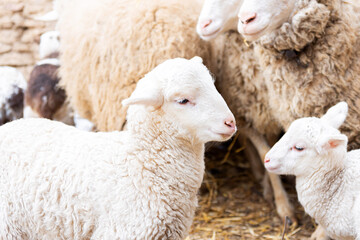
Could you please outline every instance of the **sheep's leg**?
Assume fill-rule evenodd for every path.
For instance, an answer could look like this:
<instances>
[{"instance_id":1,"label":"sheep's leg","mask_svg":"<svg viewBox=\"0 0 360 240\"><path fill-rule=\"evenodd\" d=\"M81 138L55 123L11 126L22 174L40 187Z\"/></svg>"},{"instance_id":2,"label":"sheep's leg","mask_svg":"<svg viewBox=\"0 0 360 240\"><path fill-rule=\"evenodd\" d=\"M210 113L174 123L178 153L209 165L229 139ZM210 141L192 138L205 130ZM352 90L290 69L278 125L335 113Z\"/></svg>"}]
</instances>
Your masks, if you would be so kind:
<instances>
[{"instance_id":1,"label":"sheep's leg","mask_svg":"<svg viewBox=\"0 0 360 240\"><path fill-rule=\"evenodd\" d=\"M247 159L249 160L252 173L256 181L260 182L264 177L264 168L260 162L259 163L260 156L259 156L255 147L252 142L248 139L246 137L245 142L246 140L244 151Z\"/></svg>"},{"instance_id":2,"label":"sheep's leg","mask_svg":"<svg viewBox=\"0 0 360 240\"><path fill-rule=\"evenodd\" d=\"M297 221L295 217L293 208L289 201L287 194L284 188L283 188L281 180L279 175L268 173L273 190L274 193L275 203L278 215L280 216L283 221L285 221L285 217L288 216L294 224Z\"/></svg>"},{"instance_id":3,"label":"sheep's leg","mask_svg":"<svg viewBox=\"0 0 360 240\"><path fill-rule=\"evenodd\" d=\"M310 240L330 240L330 239L327 235L325 229L320 225L318 225L318 226L313 234L311 235Z\"/></svg>"},{"instance_id":4,"label":"sheep's leg","mask_svg":"<svg viewBox=\"0 0 360 240\"><path fill-rule=\"evenodd\" d=\"M266 170L264 173L264 177L262 182L263 190L263 196L266 201L272 204L275 202L273 202L274 196L272 186L270 181L269 174Z\"/></svg>"},{"instance_id":5,"label":"sheep's leg","mask_svg":"<svg viewBox=\"0 0 360 240\"><path fill-rule=\"evenodd\" d=\"M284 222L287 215L293 222L297 222L294 213L293 208L288 199L287 194L282 185L281 179L278 175L274 174L268 173L273 190L275 199L275 203L278 215L280 216ZM247 136L253 143L262 159L264 159L266 154L270 149L270 148L266 140L263 136L252 129L242 129Z\"/></svg>"},{"instance_id":6,"label":"sheep's leg","mask_svg":"<svg viewBox=\"0 0 360 240\"><path fill-rule=\"evenodd\" d=\"M353 216L355 228L356 236L355 240L360 240L360 196L358 193L358 196L356 198L353 211Z\"/></svg>"}]
</instances>

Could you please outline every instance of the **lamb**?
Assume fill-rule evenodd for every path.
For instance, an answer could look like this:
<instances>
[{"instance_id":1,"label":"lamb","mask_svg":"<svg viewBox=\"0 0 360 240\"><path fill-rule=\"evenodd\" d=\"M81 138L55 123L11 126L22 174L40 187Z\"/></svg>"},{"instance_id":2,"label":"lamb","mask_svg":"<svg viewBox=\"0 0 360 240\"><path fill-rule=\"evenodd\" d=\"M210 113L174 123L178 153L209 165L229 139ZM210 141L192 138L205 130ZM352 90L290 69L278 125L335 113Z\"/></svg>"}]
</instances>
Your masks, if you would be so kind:
<instances>
[{"instance_id":1,"label":"lamb","mask_svg":"<svg viewBox=\"0 0 360 240\"><path fill-rule=\"evenodd\" d=\"M24 91L26 90L27 84L25 79L20 71L15 68L6 66L0 66L0 79L1 83L0 92L0 125L7 123L7 122L15 120L23 117L23 107Z\"/></svg>"},{"instance_id":2,"label":"lamb","mask_svg":"<svg viewBox=\"0 0 360 240\"><path fill-rule=\"evenodd\" d=\"M252 46L247 46L244 42L240 34L232 31L222 35L220 33L229 29L229 28L236 29L238 19L230 16L236 16L237 12L233 9L240 9L240 4L236 1L228 1L224 5L224 1L214 0L206 0L198 20L197 31L201 38L208 40L218 37L212 42L212 47L220 53L215 54L217 57L217 64L218 70L216 71L217 78L216 85L219 91L227 102L234 115L241 130L253 143L262 159L270 149L267 139L273 144L276 142L281 132L280 126L275 120L270 109L268 101L268 93L262 73L255 57ZM280 179L275 173L269 175L274 192L277 211L282 220L285 220L285 216L289 217L295 222L296 220L294 216L293 209L289 201ZM258 155L256 159L251 159L251 144L247 143L246 152L252 166L256 168L253 172L256 178L261 179L263 173L256 169L263 168ZM268 200L273 201L271 195L265 185L264 190L264 197ZM258 168L255 164L260 165Z\"/></svg>"},{"instance_id":3,"label":"lamb","mask_svg":"<svg viewBox=\"0 0 360 240\"><path fill-rule=\"evenodd\" d=\"M163 61L169 58L179 57L190 58L197 55L203 58L207 66L211 55L209 44L201 40L194 31L198 7L196 1L158 0L154 1L112 0L99 1L95 0L80 0L76 1L64 1L62 9L59 13L59 19L57 27L61 35L61 51L60 83L68 95L70 103L78 112L80 116L88 119L96 125L99 130L105 131L121 130L124 126L126 109L121 105L121 101L130 95L139 79L146 73Z\"/></svg>"},{"instance_id":4,"label":"lamb","mask_svg":"<svg viewBox=\"0 0 360 240\"><path fill-rule=\"evenodd\" d=\"M34 68L31 73L27 89L25 93L25 97L24 118L35 117L41 117L61 121L70 125L74 125L73 109L71 108L66 100L66 94L64 90L58 86L59 81L58 72L60 64L58 57L59 53L60 40L59 31L48 31L40 36L39 55L41 59Z\"/></svg>"},{"instance_id":5,"label":"lamb","mask_svg":"<svg viewBox=\"0 0 360 240\"><path fill-rule=\"evenodd\" d=\"M7 239L183 239L189 230L197 203L197 193L204 175L204 143L211 141L226 141L236 132L234 116L215 87L211 76L199 56L189 60L179 58L168 60L158 66L139 81L135 90L130 97L122 102L125 106L129 106L127 118L127 131L101 132L85 132L59 122L36 118L19 120L0 127L0 204L0 238Z\"/></svg>"},{"instance_id":6,"label":"lamb","mask_svg":"<svg viewBox=\"0 0 360 240\"><path fill-rule=\"evenodd\" d=\"M328 110L326 114L321 118L311 117L302 118L294 121L290 126L285 134L273 147L267 154L265 158L265 165L268 170L274 173L281 174L290 174L296 176L296 187L299 200L308 214L314 218L321 226L325 228L328 235L333 239L350 240L360 239L360 150L347 151L347 144L348 138L338 130L345 120L348 109L346 102L341 102Z\"/></svg>"}]
</instances>

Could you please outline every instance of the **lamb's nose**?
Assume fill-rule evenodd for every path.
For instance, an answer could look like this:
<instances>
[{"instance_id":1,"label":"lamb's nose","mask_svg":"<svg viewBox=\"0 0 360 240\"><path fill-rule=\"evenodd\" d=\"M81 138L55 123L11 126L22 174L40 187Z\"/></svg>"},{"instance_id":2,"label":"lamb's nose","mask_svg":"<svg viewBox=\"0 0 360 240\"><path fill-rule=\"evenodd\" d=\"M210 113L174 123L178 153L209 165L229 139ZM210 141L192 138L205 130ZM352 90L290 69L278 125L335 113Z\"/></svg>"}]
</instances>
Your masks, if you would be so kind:
<instances>
[{"instance_id":1,"label":"lamb's nose","mask_svg":"<svg viewBox=\"0 0 360 240\"><path fill-rule=\"evenodd\" d=\"M230 128L235 130L235 122L233 118L229 118L225 120L224 123L226 126Z\"/></svg>"},{"instance_id":2,"label":"lamb's nose","mask_svg":"<svg viewBox=\"0 0 360 240\"><path fill-rule=\"evenodd\" d=\"M269 163L270 162L270 158L266 156L265 155L264 163Z\"/></svg>"},{"instance_id":3,"label":"lamb's nose","mask_svg":"<svg viewBox=\"0 0 360 240\"><path fill-rule=\"evenodd\" d=\"M241 22L241 23L245 25L248 24L256 19L257 14L253 12L242 12L239 14L239 18Z\"/></svg>"},{"instance_id":4,"label":"lamb's nose","mask_svg":"<svg viewBox=\"0 0 360 240\"><path fill-rule=\"evenodd\" d=\"M202 29L204 29L208 27L212 22L212 20L210 19L206 19L208 20L204 20L200 22L200 25Z\"/></svg>"}]
</instances>

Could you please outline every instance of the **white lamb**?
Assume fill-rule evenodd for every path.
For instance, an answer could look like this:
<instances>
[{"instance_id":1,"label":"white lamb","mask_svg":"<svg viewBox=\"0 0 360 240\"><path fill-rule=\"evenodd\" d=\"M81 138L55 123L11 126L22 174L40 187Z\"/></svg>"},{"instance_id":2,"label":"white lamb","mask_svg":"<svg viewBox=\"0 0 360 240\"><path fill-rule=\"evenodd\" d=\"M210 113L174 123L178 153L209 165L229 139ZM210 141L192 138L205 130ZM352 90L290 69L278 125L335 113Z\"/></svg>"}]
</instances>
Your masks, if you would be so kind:
<instances>
[{"instance_id":1,"label":"white lamb","mask_svg":"<svg viewBox=\"0 0 360 240\"><path fill-rule=\"evenodd\" d=\"M199 57L188 60L178 58L165 61L139 81L131 97L123 101L123 105L128 105L128 130L121 132L99 133L85 132L58 122L38 118L18 120L0 127L0 239L183 239L189 230L197 203L197 193L203 178L204 170L204 143L211 141L223 141L229 139L236 130L234 117L214 85L211 76Z\"/></svg>"},{"instance_id":2,"label":"white lamb","mask_svg":"<svg viewBox=\"0 0 360 240\"><path fill-rule=\"evenodd\" d=\"M296 120L291 124L286 134L274 146L268 153L265 158L265 165L268 170L274 173L281 174L291 174L296 176L296 187L300 203L304 206L306 212L316 220L326 231L329 236L334 239L348 240L353 239L360 240L360 150L347 151L347 137L338 130L345 120L348 109L346 102L341 102L328 110L326 114L321 118L309 117Z\"/></svg>"}]
</instances>

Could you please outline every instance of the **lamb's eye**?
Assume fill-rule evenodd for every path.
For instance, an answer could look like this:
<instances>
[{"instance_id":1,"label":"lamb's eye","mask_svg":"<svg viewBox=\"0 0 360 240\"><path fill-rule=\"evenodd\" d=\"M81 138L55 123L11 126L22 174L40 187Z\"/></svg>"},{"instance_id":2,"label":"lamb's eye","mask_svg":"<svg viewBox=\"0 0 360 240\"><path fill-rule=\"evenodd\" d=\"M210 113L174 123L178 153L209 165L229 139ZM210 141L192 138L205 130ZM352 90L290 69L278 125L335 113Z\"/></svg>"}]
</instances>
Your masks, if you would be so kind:
<instances>
[{"instance_id":1,"label":"lamb's eye","mask_svg":"<svg viewBox=\"0 0 360 240\"><path fill-rule=\"evenodd\" d=\"M303 151L304 149L305 148L301 147L295 145L294 148L295 150L299 151Z\"/></svg>"},{"instance_id":2,"label":"lamb's eye","mask_svg":"<svg viewBox=\"0 0 360 240\"><path fill-rule=\"evenodd\" d=\"M188 103L190 101L187 99L179 99L181 100L177 100L177 103L184 105Z\"/></svg>"}]
</instances>

